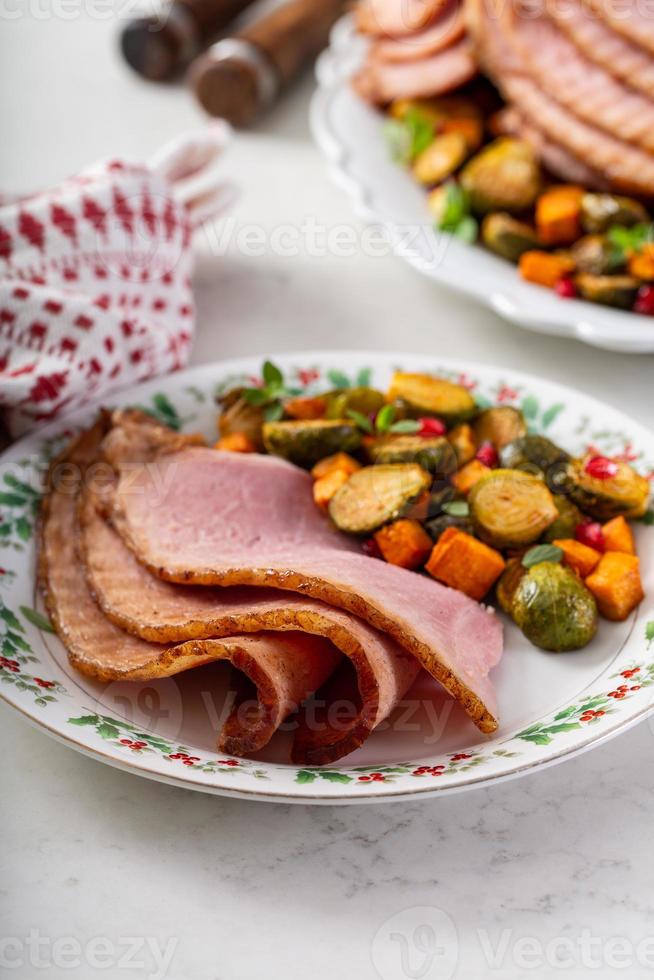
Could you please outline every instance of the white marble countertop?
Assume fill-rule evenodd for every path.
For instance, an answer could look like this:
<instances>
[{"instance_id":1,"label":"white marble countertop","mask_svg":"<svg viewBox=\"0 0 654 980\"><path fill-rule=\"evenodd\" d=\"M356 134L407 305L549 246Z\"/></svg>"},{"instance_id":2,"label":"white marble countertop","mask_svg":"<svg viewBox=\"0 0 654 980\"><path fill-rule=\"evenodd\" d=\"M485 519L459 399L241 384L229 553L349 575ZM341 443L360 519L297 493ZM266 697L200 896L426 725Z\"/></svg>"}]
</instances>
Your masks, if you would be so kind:
<instances>
[{"instance_id":1,"label":"white marble countertop","mask_svg":"<svg viewBox=\"0 0 654 980\"><path fill-rule=\"evenodd\" d=\"M492 788L421 803L339 808L251 804L182 791L116 771L72 753L4 709L0 714L3 820L0 884L0 972L22 978L167 977L173 980L241 980L355 977L359 980L515 978L649 976L654 968L654 860L649 852L652 805L652 729L644 724L593 752L555 768ZM306 113L311 84L308 78L258 129L237 138L224 164L243 189L226 237L200 241L196 282L200 316L194 363L240 354L329 347L396 349L441 353L538 373L597 395L651 425L654 357L626 357L528 334L423 280L391 257L339 256L301 236L298 254L246 254L238 233L251 226L299 229L308 218L327 230L341 226L361 232L342 193L330 186L308 135ZM46 184L105 154L145 157L163 141L203 120L186 91L138 82L119 62L114 43L118 15L90 2L23 6L0 34L2 153L0 188L15 191Z\"/></svg>"}]
</instances>

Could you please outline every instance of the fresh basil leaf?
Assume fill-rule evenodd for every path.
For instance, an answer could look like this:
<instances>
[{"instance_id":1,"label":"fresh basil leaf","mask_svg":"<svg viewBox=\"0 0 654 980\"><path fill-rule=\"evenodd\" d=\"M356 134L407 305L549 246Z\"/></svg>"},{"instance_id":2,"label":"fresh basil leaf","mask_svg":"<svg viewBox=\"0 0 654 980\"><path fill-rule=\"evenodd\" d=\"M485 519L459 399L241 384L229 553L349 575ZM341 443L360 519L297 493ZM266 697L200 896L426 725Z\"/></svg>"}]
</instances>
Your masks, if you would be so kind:
<instances>
[{"instance_id":1,"label":"fresh basil leaf","mask_svg":"<svg viewBox=\"0 0 654 980\"><path fill-rule=\"evenodd\" d=\"M409 419L402 419L389 425L388 431L395 434L412 434L418 432L420 424L417 420Z\"/></svg>"},{"instance_id":2,"label":"fresh basil leaf","mask_svg":"<svg viewBox=\"0 0 654 980\"><path fill-rule=\"evenodd\" d=\"M242 391L242 396L250 405L259 406L269 401L269 394L265 389L259 388L249 388Z\"/></svg>"},{"instance_id":3,"label":"fresh basil leaf","mask_svg":"<svg viewBox=\"0 0 654 980\"><path fill-rule=\"evenodd\" d=\"M277 421L283 416L283 407L281 402L277 401L270 404L264 409L263 414L264 421L268 422Z\"/></svg>"},{"instance_id":4,"label":"fresh basil leaf","mask_svg":"<svg viewBox=\"0 0 654 980\"><path fill-rule=\"evenodd\" d=\"M550 544L541 544L533 547L526 552L522 559L522 565L526 568L530 568L539 563L544 562L550 562L559 563L563 557L563 551L560 547Z\"/></svg>"},{"instance_id":5,"label":"fresh basil leaf","mask_svg":"<svg viewBox=\"0 0 654 980\"><path fill-rule=\"evenodd\" d=\"M478 234L478 221L471 215L465 215L452 231L452 233L466 243L473 243L477 240Z\"/></svg>"},{"instance_id":6,"label":"fresh basil leaf","mask_svg":"<svg viewBox=\"0 0 654 980\"><path fill-rule=\"evenodd\" d=\"M395 409L393 405L387 404L382 407L377 414L375 422L376 427L379 432L385 432L389 429L395 418Z\"/></svg>"},{"instance_id":7,"label":"fresh basil leaf","mask_svg":"<svg viewBox=\"0 0 654 980\"><path fill-rule=\"evenodd\" d=\"M280 387L283 383L283 375L279 368L270 361L266 360L263 365L262 374L265 384L270 387Z\"/></svg>"}]
</instances>

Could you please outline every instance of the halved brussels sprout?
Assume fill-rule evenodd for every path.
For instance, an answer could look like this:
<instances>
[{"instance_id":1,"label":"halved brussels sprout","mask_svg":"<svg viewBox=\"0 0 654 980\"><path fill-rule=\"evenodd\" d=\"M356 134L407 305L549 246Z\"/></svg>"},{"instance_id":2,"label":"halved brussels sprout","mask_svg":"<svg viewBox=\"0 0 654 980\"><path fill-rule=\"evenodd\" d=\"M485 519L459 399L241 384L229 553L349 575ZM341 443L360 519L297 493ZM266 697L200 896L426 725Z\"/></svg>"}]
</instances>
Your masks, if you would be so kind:
<instances>
[{"instance_id":1,"label":"halved brussels sprout","mask_svg":"<svg viewBox=\"0 0 654 980\"><path fill-rule=\"evenodd\" d=\"M350 453L357 450L361 442L362 434L355 424L348 420L320 420L305 421L278 421L265 423L263 427L263 443L269 453L282 457L300 466L310 467L323 458L340 451Z\"/></svg>"},{"instance_id":2,"label":"halved brussels sprout","mask_svg":"<svg viewBox=\"0 0 654 980\"><path fill-rule=\"evenodd\" d=\"M575 267L579 272L602 276L615 271L624 263L617 255L616 250L609 240L601 234L585 235L576 241L568 251L575 263Z\"/></svg>"},{"instance_id":3,"label":"halved brussels sprout","mask_svg":"<svg viewBox=\"0 0 654 980\"><path fill-rule=\"evenodd\" d=\"M580 649L589 643L597 632L598 620L597 606L593 596L573 571L557 563L545 561L534 565L521 576L513 592L510 614L527 639L539 648L554 652L564 652Z\"/></svg>"},{"instance_id":4,"label":"halved brussels sprout","mask_svg":"<svg viewBox=\"0 0 654 980\"><path fill-rule=\"evenodd\" d=\"M431 476L417 464L391 464L365 467L355 472L344 485L339 488L329 504L329 514L338 528L345 532L355 534L368 534L385 524L404 515L415 501L428 489L431 483Z\"/></svg>"},{"instance_id":5,"label":"halved brussels sprout","mask_svg":"<svg viewBox=\"0 0 654 980\"><path fill-rule=\"evenodd\" d=\"M600 478L592 475L592 467L588 466L593 457L589 454L582 458L573 460L568 467L568 472L571 478L570 496L583 512L603 522L619 515L641 516L646 512L649 499L649 483L647 479L636 472L628 463L617 460L611 461L616 473Z\"/></svg>"},{"instance_id":6,"label":"halved brussels sprout","mask_svg":"<svg viewBox=\"0 0 654 980\"><path fill-rule=\"evenodd\" d=\"M436 136L429 146L421 152L414 162L412 170L414 176L419 183L428 186L440 183L453 174L465 160L468 154L468 142L461 132L449 132Z\"/></svg>"},{"instance_id":7,"label":"halved brussels sprout","mask_svg":"<svg viewBox=\"0 0 654 980\"><path fill-rule=\"evenodd\" d=\"M446 475L456 472L457 467L456 453L445 437L425 437L417 435L390 435L379 438L367 448L371 461L378 464L405 463L415 462L428 472Z\"/></svg>"},{"instance_id":8,"label":"halved brussels sprout","mask_svg":"<svg viewBox=\"0 0 654 980\"><path fill-rule=\"evenodd\" d=\"M528 434L515 439L503 446L500 452L500 460L503 467L510 469L517 469L532 473L545 475L552 468L568 462L570 459L570 455L546 437L538 435Z\"/></svg>"},{"instance_id":9,"label":"halved brussels sprout","mask_svg":"<svg viewBox=\"0 0 654 980\"><path fill-rule=\"evenodd\" d=\"M479 537L496 548L513 547L518 548L535 542L558 515L551 493L542 480L528 473L517 470L496 469L480 479L469 492L468 500L473 524Z\"/></svg>"},{"instance_id":10,"label":"halved brussels sprout","mask_svg":"<svg viewBox=\"0 0 654 980\"><path fill-rule=\"evenodd\" d=\"M622 309L632 309L640 284L636 278L628 275L593 275L589 273L579 273L574 278L575 285L581 297L591 302L607 305Z\"/></svg>"},{"instance_id":11,"label":"halved brussels sprout","mask_svg":"<svg viewBox=\"0 0 654 980\"><path fill-rule=\"evenodd\" d=\"M389 401L402 400L413 415L439 416L448 426L470 419L476 412L476 405L469 391L463 386L444 379L425 374L400 372L394 374L387 396Z\"/></svg>"},{"instance_id":12,"label":"halved brussels sprout","mask_svg":"<svg viewBox=\"0 0 654 980\"><path fill-rule=\"evenodd\" d=\"M588 193L583 196L581 204L582 215L581 219L584 230L589 233L603 233L613 225L628 226L643 223L648 223L650 219L646 210L640 202L631 198L603 193Z\"/></svg>"},{"instance_id":13,"label":"halved brussels sprout","mask_svg":"<svg viewBox=\"0 0 654 980\"><path fill-rule=\"evenodd\" d=\"M481 231L482 240L489 249L500 256L516 264L524 252L540 248L541 244L535 230L525 222L516 219L506 212L494 212L486 216L482 222Z\"/></svg>"},{"instance_id":14,"label":"halved brussels sprout","mask_svg":"<svg viewBox=\"0 0 654 980\"><path fill-rule=\"evenodd\" d=\"M341 419L348 418L347 411L352 410L366 416L376 413L385 403L384 395L379 391L370 387L356 387L348 389L341 389L330 392L326 395L327 403L326 418L331 419Z\"/></svg>"},{"instance_id":15,"label":"halved brussels sprout","mask_svg":"<svg viewBox=\"0 0 654 980\"><path fill-rule=\"evenodd\" d=\"M519 409L511 406L497 406L482 411L473 423L473 432L478 446L485 442L491 442L498 451L508 444L525 435L527 430L523 414Z\"/></svg>"},{"instance_id":16,"label":"halved brussels sprout","mask_svg":"<svg viewBox=\"0 0 654 980\"><path fill-rule=\"evenodd\" d=\"M218 419L218 427L221 438L238 432L244 434L258 451L263 449L262 427L264 420L262 407L250 404L242 395L244 388L234 388L222 395L218 400L221 410Z\"/></svg>"},{"instance_id":17,"label":"halved brussels sprout","mask_svg":"<svg viewBox=\"0 0 654 980\"><path fill-rule=\"evenodd\" d=\"M543 539L546 543L550 543L558 539L567 539L574 538L577 526L584 522L584 516L577 506L566 496L554 493L553 500L558 512L558 516L545 532Z\"/></svg>"},{"instance_id":18,"label":"halved brussels sprout","mask_svg":"<svg viewBox=\"0 0 654 980\"><path fill-rule=\"evenodd\" d=\"M532 205L538 196L541 184L541 173L536 154L528 143L515 138L503 137L492 142L466 164L459 180L469 196L473 211L484 214L494 211L507 211L511 213L519 213Z\"/></svg>"},{"instance_id":19,"label":"halved brussels sprout","mask_svg":"<svg viewBox=\"0 0 654 980\"><path fill-rule=\"evenodd\" d=\"M459 467L461 467L474 458L477 449L472 428L469 424L464 423L454 427L448 432L447 437L455 452Z\"/></svg>"}]
</instances>

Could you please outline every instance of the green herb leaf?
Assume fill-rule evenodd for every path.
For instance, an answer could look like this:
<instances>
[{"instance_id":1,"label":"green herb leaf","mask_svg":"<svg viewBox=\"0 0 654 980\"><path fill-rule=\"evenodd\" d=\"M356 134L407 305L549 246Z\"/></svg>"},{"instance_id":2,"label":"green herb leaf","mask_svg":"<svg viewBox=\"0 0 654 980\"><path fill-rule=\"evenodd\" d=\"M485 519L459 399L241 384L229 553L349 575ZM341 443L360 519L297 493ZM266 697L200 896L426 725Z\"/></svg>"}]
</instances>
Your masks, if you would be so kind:
<instances>
[{"instance_id":1,"label":"green herb leaf","mask_svg":"<svg viewBox=\"0 0 654 980\"><path fill-rule=\"evenodd\" d=\"M639 251L646 244L654 239L654 225L645 223L641 223L630 227L620 226L613 226L607 230L607 237L610 242L618 253L622 253L623 261L626 253Z\"/></svg>"},{"instance_id":2,"label":"green herb leaf","mask_svg":"<svg viewBox=\"0 0 654 980\"><path fill-rule=\"evenodd\" d=\"M561 548L555 545L549 544L542 544L530 548L522 558L522 565L526 568L530 568L535 565L542 562L550 562L559 563L562 559L564 554Z\"/></svg>"},{"instance_id":3,"label":"green herb leaf","mask_svg":"<svg viewBox=\"0 0 654 980\"><path fill-rule=\"evenodd\" d=\"M376 417L375 424L377 431L382 433L388 431L394 420L395 416L395 407L391 404L385 404L379 411Z\"/></svg>"},{"instance_id":4,"label":"green herb leaf","mask_svg":"<svg viewBox=\"0 0 654 980\"><path fill-rule=\"evenodd\" d=\"M49 620L37 611L25 606L20 606L20 611L26 620L27 620L39 629L46 632L54 633L54 630Z\"/></svg>"},{"instance_id":5,"label":"green herb leaf","mask_svg":"<svg viewBox=\"0 0 654 980\"><path fill-rule=\"evenodd\" d=\"M478 221L471 215L465 215L452 231L456 237L467 243L472 243L476 242L478 235Z\"/></svg>"},{"instance_id":6,"label":"green herb leaf","mask_svg":"<svg viewBox=\"0 0 654 980\"><path fill-rule=\"evenodd\" d=\"M453 501L445 502L441 508L443 512L451 516L458 517L464 517L468 516L470 512L468 503L465 501L455 500Z\"/></svg>"},{"instance_id":7,"label":"green herb leaf","mask_svg":"<svg viewBox=\"0 0 654 980\"><path fill-rule=\"evenodd\" d=\"M478 224L475 218L471 215L468 195L462 187L454 181L450 181L445 185L445 189L442 212L437 224L437 229L458 237L467 242L474 242L478 235Z\"/></svg>"},{"instance_id":8,"label":"green herb leaf","mask_svg":"<svg viewBox=\"0 0 654 980\"><path fill-rule=\"evenodd\" d=\"M373 434L373 427L369 418L363 414L353 409L348 409L346 415L356 423L359 428L369 434Z\"/></svg>"},{"instance_id":9,"label":"green herb leaf","mask_svg":"<svg viewBox=\"0 0 654 980\"><path fill-rule=\"evenodd\" d=\"M262 388L249 388L242 391L242 396L251 406L259 406L269 401L269 396L267 391Z\"/></svg>"},{"instance_id":10,"label":"green herb leaf","mask_svg":"<svg viewBox=\"0 0 654 980\"><path fill-rule=\"evenodd\" d=\"M263 365L262 374L265 384L270 387L280 387L283 383L283 375L279 368L270 361L266 360Z\"/></svg>"},{"instance_id":11,"label":"green herb leaf","mask_svg":"<svg viewBox=\"0 0 654 980\"><path fill-rule=\"evenodd\" d=\"M409 164L430 145L434 137L434 123L417 109L409 109L402 120L391 119L387 121L382 132L389 146L393 159L404 164Z\"/></svg>"},{"instance_id":12,"label":"green herb leaf","mask_svg":"<svg viewBox=\"0 0 654 980\"><path fill-rule=\"evenodd\" d=\"M271 422L281 419L284 413L283 405L278 401L277 401L270 404L264 409L263 414L264 421Z\"/></svg>"},{"instance_id":13,"label":"green herb leaf","mask_svg":"<svg viewBox=\"0 0 654 980\"><path fill-rule=\"evenodd\" d=\"M420 424L417 420L409 419L403 419L391 424L388 431L396 434L400 433L411 434L418 432L420 428Z\"/></svg>"}]
</instances>

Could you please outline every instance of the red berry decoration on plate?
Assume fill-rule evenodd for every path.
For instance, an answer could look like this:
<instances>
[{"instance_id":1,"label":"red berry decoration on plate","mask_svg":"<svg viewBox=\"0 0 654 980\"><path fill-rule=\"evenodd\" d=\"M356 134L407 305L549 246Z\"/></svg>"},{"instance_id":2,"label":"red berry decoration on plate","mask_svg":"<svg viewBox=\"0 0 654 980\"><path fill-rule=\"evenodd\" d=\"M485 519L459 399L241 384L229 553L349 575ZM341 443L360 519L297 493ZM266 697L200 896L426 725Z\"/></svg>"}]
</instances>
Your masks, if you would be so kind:
<instances>
[{"instance_id":1,"label":"red berry decoration on plate","mask_svg":"<svg viewBox=\"0 0 654 980\"><path fill-rule=\"evenodd\" d=\"M648 285L644 285L639 288L634 305L634 312L645 315L654 316L654 286Z\"/></svg>"},{"instance_id":2,"label":"red berry decoration on plate","mask_svg":"<svg viewBox=\"0 0 654 980\"><path fill-rule=\"evenodd\" d=\"M423 417L418 420L419 424L418 435L427 437L442 436L446 433L446 427L440 419L428 417Z\"/></svg>"},{"instance_id":3,"label":"red berry decoration on plate","mask_svg":"<svg viewBox=\"0 0 654 980\"><path fill-rule=\"evenodd\" d=\"M555 284L555 291L558 296L565 299L572 299L577 297L577 291L574 283L569 277L563 277Z\"/></svg>"},{"instance_id":4,"label":"red berry decoration on plate","mask_svg":"<svg viewBox=\"0 0 654 980\"><path fill-rule=\"evenodd\" d=\"M584 467L586 473L594 479L606 480L615 477L619 471L619 465L613 460L604 456L598 455L588 460Z\"/></svg>"},{"instance_id":5,"label":"red berry decoration on plate","mask_svg":"<svg viewBox=\"0 0 654 980\"><path fill-rule=\"evenodd\" d=\"M476 454L476 459L489 468L495 468L498 464L499 460L497 452L493 444L489 441L485 441L480 446Z\"/></svg>"},{"instance_id":6,"label":"red berry decoration on plate","mask_svg":"<svg viewBox=\"0 0 654 980\"><path fill-rule=\"evenodd\" d=\"M604 537L601 524L597 522L588 522L576 526L575 535L576 540L583 544L600 552L604 552L606 548Z\"/></svg>"}]
</instances>

